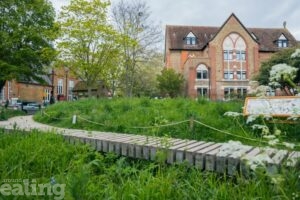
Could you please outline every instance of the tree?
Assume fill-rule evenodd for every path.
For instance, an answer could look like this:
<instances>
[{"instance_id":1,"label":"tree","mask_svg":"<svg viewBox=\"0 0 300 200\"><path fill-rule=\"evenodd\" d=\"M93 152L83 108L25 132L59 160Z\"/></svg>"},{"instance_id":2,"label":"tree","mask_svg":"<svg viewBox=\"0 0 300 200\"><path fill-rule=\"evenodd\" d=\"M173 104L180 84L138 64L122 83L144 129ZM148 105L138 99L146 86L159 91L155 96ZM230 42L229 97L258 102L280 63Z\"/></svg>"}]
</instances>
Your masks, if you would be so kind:
<instances>
[{"instance_id":1,"label":"tree","mask_svg":"<svg viewBox=\"0 0 300 200\"><path fill-rule=\"evenodd\" d=\"M293 81L295 79L298 69L290 66L286 64L279 64L272 66L270 73L269 84L269 85L274 87L277 88L279 87L285 90L287 96L288 95L293 95L294 93L294 88L295 90L297 86L296 85ZM292 93L290 92L293 91Z\"/></svg>"},{"instance_id":2,"label":"tree","mask_svg":"<svg viewBox=\"0 0 300 200\"><path fill-rule=\"evenodd\" d=\"M163 56L161 53L157 53L151 58L149 62L141 63L139 67L140 68L137 68L136 74L134 80L133 94L137 96L158 96L159 92L157 86L157 76L160 75L164 65L163 60Z\"/></svg>"},{"instance_id":3,"label":"tree","mask_svg":"<svg viewBox=\"0 0 300 200\"><path fill-rule=\"evenodd\" d=\"M64 64L67 64L71 72L72 72L79 78L86 83L88 90L88 96L91 96L91 92L92 86L96 84L100 80L103 82L109 82L110 74L112 74L112 69L116 69L116 59L118 59L118 35L108 23L107 16L107 9L110 4L108 1L98 0L72 0L70 5L63 8L60 14L59 23L61 30L61 37L58 46L60 53L60 58Z\"/></svg>"},{"instance_id":4,"label":"tree","mask_svg":"<svg viewBox=\"0 0 300 200\"><path fill-rule=\"evenodd\" d=\"M46 0L0 0L0 7L0 69L1 73L0 80L0 90L1 90L6 80L14 79L27 81L32 80L42 81L39 75L44 74L44 67L50 64L50 62L55 58L55 51L53 46L53 42L55 38L56 27L54 22L55 18L55 14L53 6Z\"/></svg>"},{"instance_id":5,"label":"tree","mask_svg":"<svg viewBox=\"0 0 300 200\"><path fill-rule=\"evenodd\" d=\"M124 70L121 70L124 72L122 81L123 83L125 95L129 97L133 95L135 76L136 77L140 64L148 61L148 58L155 54L157 45L162 39L162 32L158 25L151 21L149 8L146 3L147 2L137 1L126 2L122 0L120 2L113 6L112 13L112 18L114 22L114 25L118 32L122 34L121 41L121 48L124 60L123 65Z\"/></svg>"},{"instance_id":6,"label":"tree","mask_svg":"<svg viewBox=\"0 0 300 200\"><path fill-rule=\"evenodd\" d=\"M256 78L261 85L268 85L269 83L270 74L271 68L275 65L284 63L290 66L291 66L295 67L299 69L300 68L300 58L298 57L291 58L293 57L291 57L294 52L295 52L296 48L286 48L288 49L284 49L274 54L270 59L265 62L262 63L258 76ZM294 80L298 83L299 81L300 83L300 70L298 70L298 71Z\"/></svg>"},{"instance_id":7,"label":"tree","mask_svg":"<svg viewBox=\"0 0 300 200\"><path fill-rule=\"evenodd\" d=\"M162 74L157 76L158 83L158 87L161 92L162 95L165 96L176 97L181 95L184 81L184 78L182 74L179 74L174 71L176 70L170 69L163 69L162 72Z\"/></svg>"}]
</instances>

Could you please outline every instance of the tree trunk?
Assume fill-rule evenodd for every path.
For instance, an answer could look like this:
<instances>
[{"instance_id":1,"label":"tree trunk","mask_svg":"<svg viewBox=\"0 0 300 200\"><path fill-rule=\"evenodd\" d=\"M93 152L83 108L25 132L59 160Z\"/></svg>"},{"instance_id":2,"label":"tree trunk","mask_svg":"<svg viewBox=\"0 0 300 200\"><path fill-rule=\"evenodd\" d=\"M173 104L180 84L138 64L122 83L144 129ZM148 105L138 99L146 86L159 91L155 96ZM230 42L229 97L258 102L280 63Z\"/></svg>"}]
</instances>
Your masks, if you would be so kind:
<instances>
[{"instance_id":1,"label":"tree trunk","mask_svg":"<svg viewBox=\"0 0 300 200\"><path fill-rule=\"evenodd\" d=\"M92 87L90 86L87 87L88 92L88 96L89 98L92 97Z\"/></svg>"}]
</instances>

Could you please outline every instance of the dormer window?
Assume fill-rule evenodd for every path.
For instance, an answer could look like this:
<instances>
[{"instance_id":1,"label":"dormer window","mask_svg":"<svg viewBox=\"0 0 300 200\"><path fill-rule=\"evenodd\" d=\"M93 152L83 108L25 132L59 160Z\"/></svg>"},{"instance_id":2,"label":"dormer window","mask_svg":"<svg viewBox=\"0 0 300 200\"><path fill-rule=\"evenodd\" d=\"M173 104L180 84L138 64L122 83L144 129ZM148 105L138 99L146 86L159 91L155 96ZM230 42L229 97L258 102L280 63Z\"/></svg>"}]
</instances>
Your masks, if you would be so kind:
<instances>
[{"instance_id":1,"label":"dormer window","mask_svg":"<svg viewBox=\"0 0 300 200\"><path fill-rule=\"evenodd\" d=\"M288 41L286 37L282 34L281 35L277 41L277 46L280 48L284 48L288 47Z\"/></svg>"},{"instance_id":2,"label":"dormer window","mask_svg":"<svg viewBox=\"0 0 300 200\"><path fill-rule=\"evenodd\" d=\"M196 37L191 31L186 37L186 44L189 45L195 45L196 43Z\"/></svg>"}]
</instances>

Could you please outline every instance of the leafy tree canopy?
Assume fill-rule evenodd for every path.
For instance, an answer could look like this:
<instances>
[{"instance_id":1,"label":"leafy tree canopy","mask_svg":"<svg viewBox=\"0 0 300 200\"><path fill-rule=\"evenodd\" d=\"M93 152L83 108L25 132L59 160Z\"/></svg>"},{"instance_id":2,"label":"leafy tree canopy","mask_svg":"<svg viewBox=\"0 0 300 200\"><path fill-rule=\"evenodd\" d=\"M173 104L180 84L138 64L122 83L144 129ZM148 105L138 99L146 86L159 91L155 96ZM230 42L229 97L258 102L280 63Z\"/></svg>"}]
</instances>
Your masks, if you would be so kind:
<instances>
[{"instance_id":1,"label":"leafy tree canopy","mask_svg":"<svg viewBox=\"0 0 300 200\"><path fill-rule=\"evenodd\" d=\"M0 80L2 83L6 80L16 79L19 80L28 80L32 79L36 80L40 80L39 75L44 73L44 66L49 65L55 56L55 51L52 44L55 38L55 13L52 4L46 0L0 0L0 7L0 69L1 73Z\"/></svg>"},{"instance_id":2,"label":"leafy tree canopy","mask_svg":"<svg viewBox=\"0 0 300 200\"><path fill-rule=\"evenodd\" d=\"M292 67L294 67L298 69L300 68L300 57L292 57L292 54L295 53L296 49L297 48L287 48L289 49L284 49L274 54L270 59L265 62L262 63L259 73L256 79L258 80L261 85L268 85L270 80L270 72L273 66L277 65L278 64L286 64ZM296 74L296 76L294 80L296 83L300 82L300 70L298 70Z\"/></svg>"},{"instance_id":3,"label":"leafy tree canopy","mask_svg":"<svg viewBox=\"0 0 300 200\"><path fill-rule=\"evenodd\" d=\"M175 72L175 70L171 69L163 69L162 72L162 74L157 76L158 86L159 90L160 90L162 95L165 96L176 97L181 95L182 91L183 83L184 83L184 79L183 75Z\"/></svg>"},{"instance_id":4,"label":"leafy tree canopy","mask_svg":"<svg viewBox=\"0 0 300 200\"><path fill-rule=\"evenodd\" d=\"M91 88L96 82L100 80L103 82L108 83L110 78L114 79L115 75L114 70L118 70L117 65L118 54L119 50L118 45L118 35L114 30L111 25L109 25L107 17L107 9L110 4L108 1L100 0L73 0L70 5L63 7L61 14L60 12L59 22L61 33L60 40L58 44L58 48L60 52L60 58L70 69L76 76L86 83L89 95L91 97Z\"/></svg>"}]
</instances>

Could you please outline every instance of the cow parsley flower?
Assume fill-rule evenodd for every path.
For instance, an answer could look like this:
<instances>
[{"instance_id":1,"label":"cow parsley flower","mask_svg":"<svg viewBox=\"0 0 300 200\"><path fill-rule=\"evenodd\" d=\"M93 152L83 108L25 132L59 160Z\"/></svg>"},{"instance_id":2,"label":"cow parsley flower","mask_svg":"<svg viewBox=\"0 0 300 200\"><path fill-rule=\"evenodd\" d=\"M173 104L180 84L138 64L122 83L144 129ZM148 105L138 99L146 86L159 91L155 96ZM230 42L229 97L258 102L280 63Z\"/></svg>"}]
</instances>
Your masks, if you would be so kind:
<instances>
[{"instance_id":1,"label":"cow parsley flower","mask_svg":"<svg viewBox=\"0 0 300 200\"><path fill-rule=\"evenodd\" d=\"M273 146L279 143L279 139L272 139L274 140L271 140L267 143L271 146Z\"/></svg>"},{"instance_id":2,"label":"cow parsley flower","mask_svg":"<svg viewBox=\"0 0 300 200\"><path fill-rule=\"evenodd\" d=\"M295 58L300 57L300 49L296 49L294 53L291 54L291 58Z\"/></svg>"},{"instance_id":3,"label":"cow parsley flower","mask_svg":"<svg viewBox=\"0 0 300 200\"><path fill-rule=\"evenodd\" d=\"M264 135L263 138L270 140L272 140L276 138L276 136L272 135Z\"/></svg>"},{"instance_id":4,"label":"cow parsley flower","mask_svg":"<svg viewBox=\"0 0 300 200\"><path fill-rule=\"evenodd\" d=\"M248 124L256 120L259 116L260 115L249 115L247 118L246 123Z\"/></svg>"},{"instance_id":5,"label":"cow parsley flower","mask_svg":"<svg viewBox=\"0 0 300 200\"><path fill-rule=\"evenodd\" d=\"M284 142L282 144L286 146L287 148L294 149L295 145L296 144Z\"/></svg>"},{"instance_id":6,"label":"cow parsley flower","mask_svg":"<svg viewBox=\"0 0 300 200\"><path fill-rule=\"evenodd\" d=\"M229 112L224 113L224 116L234 117L238 117L244 115L242 113L227 111Z\"/></svg>"}]
</instances>

